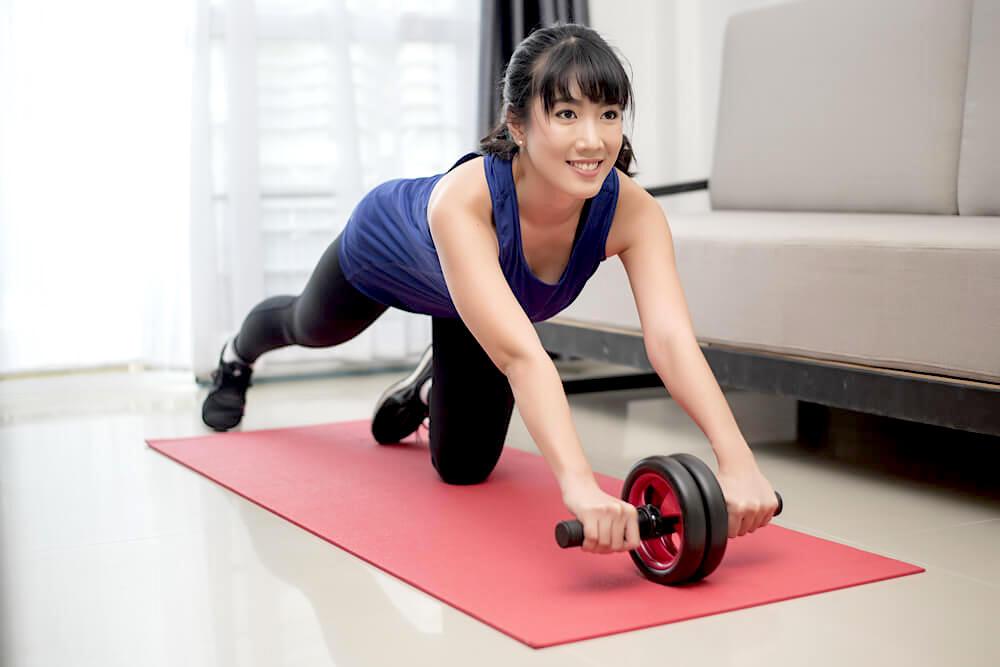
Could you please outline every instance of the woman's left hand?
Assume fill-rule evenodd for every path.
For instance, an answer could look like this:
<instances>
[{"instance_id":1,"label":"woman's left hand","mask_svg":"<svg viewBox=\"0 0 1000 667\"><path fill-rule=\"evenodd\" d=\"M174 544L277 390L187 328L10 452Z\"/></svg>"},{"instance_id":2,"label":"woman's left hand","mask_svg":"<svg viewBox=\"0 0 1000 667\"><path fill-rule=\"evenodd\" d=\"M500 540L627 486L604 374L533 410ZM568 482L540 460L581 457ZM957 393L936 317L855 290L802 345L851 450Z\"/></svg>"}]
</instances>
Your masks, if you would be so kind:
<instances>
[{"instance_id":1,"label":"woman's left hand","mask_svg":"<svg viewBox=\"0 0 1000 667\"><path fill-rule=\"evenodd\" d=\"M769 523L778 507L777 498L773 488L754 463L748 463L737 467L729 468L720 467L718 479L726 501L729 518L728 537L733 538L751 533Z\"/></svg>"}]
</instances>

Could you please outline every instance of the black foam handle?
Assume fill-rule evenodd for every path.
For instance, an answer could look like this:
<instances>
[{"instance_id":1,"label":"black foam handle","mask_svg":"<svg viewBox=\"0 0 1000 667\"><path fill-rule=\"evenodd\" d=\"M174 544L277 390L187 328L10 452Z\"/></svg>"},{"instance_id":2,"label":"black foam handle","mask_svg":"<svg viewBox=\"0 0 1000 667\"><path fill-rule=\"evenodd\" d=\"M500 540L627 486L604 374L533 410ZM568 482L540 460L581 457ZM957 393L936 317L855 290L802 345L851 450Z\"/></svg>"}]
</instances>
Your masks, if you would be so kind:
<instances>
[{"instance_id":1,"label":"black foam handle","mask_svg":"<svg viewBox=\"0 0 1000 667\"><path fill-rule=\"evenodd\" d=\"M561 521L556 525L555 532L556 541L561 548L577 547L582 545L584 541L584 530L583 525L578 519Z\"/></svg>"}]
</instances>

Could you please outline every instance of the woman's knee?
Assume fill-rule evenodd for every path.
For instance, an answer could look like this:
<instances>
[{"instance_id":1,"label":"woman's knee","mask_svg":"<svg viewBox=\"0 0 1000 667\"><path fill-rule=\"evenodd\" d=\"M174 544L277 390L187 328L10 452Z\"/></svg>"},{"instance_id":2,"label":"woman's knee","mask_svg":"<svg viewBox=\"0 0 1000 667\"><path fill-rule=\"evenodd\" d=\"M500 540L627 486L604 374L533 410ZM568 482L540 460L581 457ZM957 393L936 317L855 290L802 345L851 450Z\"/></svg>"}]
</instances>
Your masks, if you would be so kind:
<instances>
[{"instance_id":1,"label":"woman's knee","mask_svg":"<svg viewBox=\"0 0 1000 667\"><path fill-rule=\"evenodd\" d=\"M294 340L296 344L304 347L315 348L331 347L342 342L330 322L302 320L296 320L294 328Z\"/></svg>"},{"instance_id":2,"label":"woman's knee","mask_svg":"<svg viewBox=\"0 0 1000 667\"><path fill-rule=\"evenodd\" d=\"M495 466L463 466L451 464L442 465L436 462L435 465L441 479L447 484L464 486L480 484L486 481L493 470Z\"/></svg>"},{"instance_id":3,"label":"woman's knee","mask_svg":"<svg viewBox=\"0 0 1000 667\"><path fill-rule=\"evenodd\" d=\"M438 453L437 455L432 455L432 462L440 477L445 483L453 485L475 485L486 481L497 465L502 444L498 447L492 447L488 453L478 453L474 456L453 452L449 454Z\"/></svg>"},{"instance_id":4,"label":"woman's knee","mask_svg":"<svg viewBox=\"0 0 1000 667\"><path fill-rule=\"evenodd\" d=\"M304 293L297 298L292 318L292 324L296 344L314 348L335 346L351 340L367 328L388 308L372 300L358 292L343 280L335 297L327 300L317 298L315 294Z\"/></svg>"},{"instance_id":5,"label":"woman's knee","mask_svg":"<svg viewBox=\"0 0 1000 667\"><path fill-rule=\"evenodd\" d=\"M329 316L324 313L302 307L301 300L296 305L292 321L294 343L303 347L322 348L335 346L353 338L356 332L352 330L346 330L343 320L335 315Z\"/></svg>"}]
</instances>

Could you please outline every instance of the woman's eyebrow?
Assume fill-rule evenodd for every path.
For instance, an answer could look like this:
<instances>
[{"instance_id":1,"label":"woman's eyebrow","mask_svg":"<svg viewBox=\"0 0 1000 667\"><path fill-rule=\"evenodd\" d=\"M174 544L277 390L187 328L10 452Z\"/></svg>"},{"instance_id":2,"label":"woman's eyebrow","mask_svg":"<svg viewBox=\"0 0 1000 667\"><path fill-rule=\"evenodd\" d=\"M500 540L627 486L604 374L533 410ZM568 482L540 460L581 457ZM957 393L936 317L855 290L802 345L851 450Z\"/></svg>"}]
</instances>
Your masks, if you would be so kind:
<instances>
[{"instance_id":1,"label":"woman's eyebrow","mask_svg":"<svg viewBox=\"0 0 1000 667\"><path fill-rule=\"evenodd\" d=\"M567 104L580 106L583 105L583 100L579 98L560 96L553 100L553 106L563 104ZM617 102L605 100L606 101L601 101L591 100L594 104L605 107L621 107L622 105Z\"/></svg>"}]
</instances>

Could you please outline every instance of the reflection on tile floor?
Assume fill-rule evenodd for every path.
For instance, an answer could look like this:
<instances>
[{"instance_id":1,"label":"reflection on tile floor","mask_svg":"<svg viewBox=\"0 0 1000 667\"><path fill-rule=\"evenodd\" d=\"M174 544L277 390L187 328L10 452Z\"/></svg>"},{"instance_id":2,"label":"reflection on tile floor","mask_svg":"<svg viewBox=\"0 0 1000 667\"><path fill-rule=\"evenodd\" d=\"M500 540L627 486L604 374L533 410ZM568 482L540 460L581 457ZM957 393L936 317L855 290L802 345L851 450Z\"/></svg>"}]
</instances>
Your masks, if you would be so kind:
<instances>
[{"instance_id":1,"label":"reflection on tile floor","mask_svg":"<svg viewBox=\"0 0 1000 667\"><path fill-rule=\"evenodd\" d=\"M826 443L806 445L795 441L795 402L749 393L726 394L766 474L789 502L778 524L924 566L925 574L660 627L536 651L427 596L149 450L143 440L204 434L199 415L204 390L179 373L109 373L0 381L0 665L7 667L65 665L468 665L606 665L661 662L714 665L1000 665L1000 646L994 636L1000 627L1000 485L996 481L1000 440L834 411ZM595 470L623 478L633 461L651 453L690 451L715 464L708 444L693 422L661 390L644 389L571 396L575 422ZM395 374L260 383L251 390L244 431L369 417L373 401ZM524 427L515 414L508 446L535 450Z\"/></svg>"}]
</instances>

